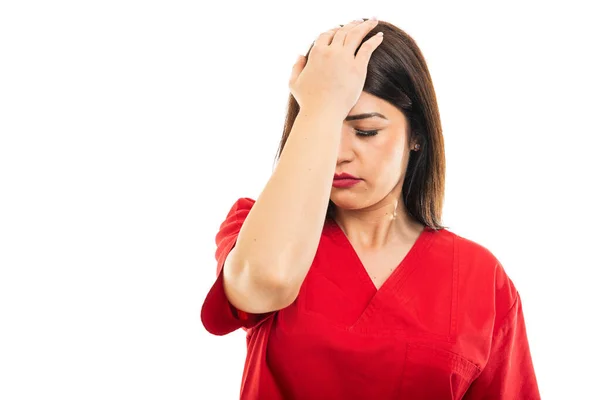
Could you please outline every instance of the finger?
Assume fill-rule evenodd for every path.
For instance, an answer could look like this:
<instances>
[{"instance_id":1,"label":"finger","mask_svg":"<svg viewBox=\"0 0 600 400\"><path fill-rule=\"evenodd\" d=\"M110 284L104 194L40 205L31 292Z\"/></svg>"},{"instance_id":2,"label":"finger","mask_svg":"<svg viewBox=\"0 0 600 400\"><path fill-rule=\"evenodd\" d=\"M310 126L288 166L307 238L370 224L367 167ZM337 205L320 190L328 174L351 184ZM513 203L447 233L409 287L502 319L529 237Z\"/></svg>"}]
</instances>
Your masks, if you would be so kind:
<instances>
[{"instance_id":1,"label":"finger","mask_svg":"<svg viewBox=\"0 0 600 400\"><path fill-rule=\"evenodd\" d=\"M346 35L346 39L343 46L348 46L354 53L367 34L377 26L378 21L374 19L363 21L365 22L361 24L356 26Z\"/></svg>"},{"instance_id":2,"label":"finger","mask_svg":"<svg viewBox=\"0 0 600 400\"><path fill-rule=\"evenodd\" d=\"M331 43L331 41L335 34L338 29L342 29L340 27L336 27L329 30L325 32L321 33L315 41L313 47L318 45L319 46L329 46Z\"/></svg>"},{"instance_id":3,"label":"finger","mask_svg":"<svg viewBox=\"0 0 600 400\"><path fill-rule=\"evenodd\" d=\"M344 46L345 38L350 31L357 26L361 24L362 24L363 20L359 19L360 20L355 20L345 25L336 32L331 42L331 46L332 45Z\"/></svg>"},{"instance_id":4,"label":"finger","mask_svg":"<svg viewBox=\"0 0 600 400\"><path fill-rule=\"evenodd\" d=\"M361 66L367 67L369 61L372 54L376 49L382 42L383 38L383 32L379 32L373 36L366 41L361 45L359 50L355 58Z\"/></svg>"}]
</instances>

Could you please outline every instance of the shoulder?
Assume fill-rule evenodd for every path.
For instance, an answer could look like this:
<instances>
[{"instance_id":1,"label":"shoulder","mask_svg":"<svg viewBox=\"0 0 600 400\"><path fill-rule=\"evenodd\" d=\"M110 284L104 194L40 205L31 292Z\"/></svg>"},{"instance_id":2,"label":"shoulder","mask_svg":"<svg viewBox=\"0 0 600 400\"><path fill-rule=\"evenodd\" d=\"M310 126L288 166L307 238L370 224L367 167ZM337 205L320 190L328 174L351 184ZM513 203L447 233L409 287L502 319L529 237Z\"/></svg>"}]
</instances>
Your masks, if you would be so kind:
<instances>
[{"instance_id":1,"label":"shoulder","mask_svg":"<svg viewBox=\"0 0 600 400\"><path fill-rule=\"evenodd\" d=\"M232 237L236 237L240 230L242 225L255 202L255 200L247 197L243 197L237 199L230 207L224 219L222 219L215 237L215 241L218 247L225 241L230 241Z\"/></svg>"},{"instance_id":2,"label":"shoulder","mask_svg":"<svg viewBox=\"0 0 600 400\"><path fill-rule=\"evenodd\" d=\"M481 273L492 273L498 261L496 257L487 247L482 244L458 234L447 228L435 230L426 227L430 237L430 246L433 250L431 253L436 255L436 257L451 258L463 268L476 268Z\"/></svg>"},{"instance_id":3,"label":"shoulder","mask_svg":"<svg viewBox=\"0 0 600 400\"><path fill-rule=\"evenodd\" d=\"M253 206L256 200L248 197L241 197L236 200L230 207L228 212L224 220L221 224L220 229L223 229L223 227L234 222L242 222L246 217Z\"/></svg>"},{"instance_id":4,"label":"shoulder","mask_svg":"<svg viewBox=\"0 0 600 400\"><path fill-rule=\"evenodd\" d=\"M467 260L471 262L475 262L481 265L485 265L494 264L497 260L496 256L492 253L488 247L481 243L473 240L460 234L448 229L442 229L437 232L440 236L445 238L448 242L452 244L454 250L462 260Z\"/></svg>"},{"instance_id":5,"label":"shoulder","mask_svg":"<svg viewBox=\"0 0 600 400\"><path fill-rule=\"evenodd\" d=\"M455 260L460 263L461 268L474 269L473 273L495 275L499 272L504 273L501 263L497 256L485 245L447 229L444 229L437 232L451 245Z\"/></svg>"},{"instance_id":6,"label":"shoulder","mask_svg":"<svg viewBox=\"0 0 600 400\"><path fill-rule=\"evenodd\" d=\"M252 207L255 203L254 199L247 197L240 197L233 203L226 217L234 216L239 213L247 213Z\"/></svg>"},{"instance_id":7,"label":"shoulder","mask_svg":"<svg viewBox=\"0 0 600 400\"><path fill-rule=\"evenodd\" d=\"M516 287L506 271L499 257L490 250L486 245L448 230L442 230L452 238L454 251L454 267L458 269L458 274L463 296L470 297L472 301L489 301L493 306L498 317L505 315L512 307L517 300L518 294Z\"/></svg>"}]
</instances>

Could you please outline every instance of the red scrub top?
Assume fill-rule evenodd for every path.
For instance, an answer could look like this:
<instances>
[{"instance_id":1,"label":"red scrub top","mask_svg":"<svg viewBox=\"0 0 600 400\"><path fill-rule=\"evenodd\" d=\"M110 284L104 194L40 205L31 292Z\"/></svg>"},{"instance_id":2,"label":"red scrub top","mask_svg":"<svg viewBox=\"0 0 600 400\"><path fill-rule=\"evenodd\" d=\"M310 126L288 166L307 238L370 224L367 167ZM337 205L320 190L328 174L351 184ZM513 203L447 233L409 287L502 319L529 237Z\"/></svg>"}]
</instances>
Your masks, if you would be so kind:
<instances>
[{"instance_id":1,"label":"red scrub top","mask_svg":"<svg viewBox=\"0 0 600 400\"><path fill-rule=\"evenodd\" d=\"M262 314L250 314L235 309L225 296L221 271L226 257L235 244L240 228L255 200L248 198L240 198L233 205L216 236L217 278L206 297L201 310L201 320L207 331L215 335L225 335L241 327L247 333L247 355L241 383L240 398L253 400L334 399L417 399L421 400L470 399L520 400L540 398L528 343L519 293L499 262L489 250L446 229L436 230L426 227L403 260L379 289L375 287L350 242L334 220L325 221L317 252L296 300L284 309Z\"/></svg>"}]
</instances>

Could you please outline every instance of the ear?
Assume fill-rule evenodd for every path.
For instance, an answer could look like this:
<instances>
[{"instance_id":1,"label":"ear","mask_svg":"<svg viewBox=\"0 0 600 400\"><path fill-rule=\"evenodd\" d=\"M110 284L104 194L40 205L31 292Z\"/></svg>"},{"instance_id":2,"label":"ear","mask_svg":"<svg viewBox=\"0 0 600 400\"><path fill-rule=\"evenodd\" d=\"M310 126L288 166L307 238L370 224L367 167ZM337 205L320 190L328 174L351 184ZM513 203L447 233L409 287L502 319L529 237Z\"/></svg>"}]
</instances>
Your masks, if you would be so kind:
<instances>
[{"instance_id":1,"label":"ear","mask_svg":"<svg viewBox=\"0 0 600 400\"><path fill-rule=\"evenodd\" d=\"M411 135L409 148L410 146L411 150L417 143L420 143L421 136L419 132L417 131L413 131Z\"/></svg>"}]
</instances>

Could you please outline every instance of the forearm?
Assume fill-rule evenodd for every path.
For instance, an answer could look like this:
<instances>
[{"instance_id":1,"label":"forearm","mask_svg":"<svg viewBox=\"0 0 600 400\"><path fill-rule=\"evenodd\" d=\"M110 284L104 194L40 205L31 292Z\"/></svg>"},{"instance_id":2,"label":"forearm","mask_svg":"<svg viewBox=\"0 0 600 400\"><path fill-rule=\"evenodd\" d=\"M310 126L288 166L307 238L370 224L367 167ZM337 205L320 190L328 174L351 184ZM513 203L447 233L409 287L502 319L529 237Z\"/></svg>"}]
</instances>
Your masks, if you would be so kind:
<instances>
[{"instance_id":1,"label":"forearm","mask_svg":"<svg viewBox=\"0 0 600 400\"><path fill-rule=\"evenodd\" d=\"M343 121L340 113L308 109L300 112L295 121L278 163L272 175L250 211L239 234L237 244L237 257L247 269L246 273L265 279L293 292L298 290L313 261L320 238L330 195L332 179L334 174Z\"/></svg>"}]
</instances>

